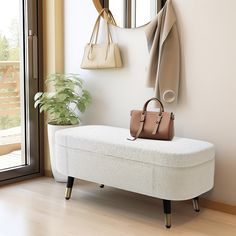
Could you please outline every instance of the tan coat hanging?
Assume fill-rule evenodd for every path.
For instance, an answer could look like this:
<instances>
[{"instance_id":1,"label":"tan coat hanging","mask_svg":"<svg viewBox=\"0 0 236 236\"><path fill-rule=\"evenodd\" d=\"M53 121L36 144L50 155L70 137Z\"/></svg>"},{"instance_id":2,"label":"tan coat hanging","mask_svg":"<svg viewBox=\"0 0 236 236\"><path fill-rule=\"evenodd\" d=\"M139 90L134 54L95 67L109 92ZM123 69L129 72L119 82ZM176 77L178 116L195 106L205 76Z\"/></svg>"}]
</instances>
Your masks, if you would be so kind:
<instances>
[{"instance_id":1,"label":"tan coat hanging","mask_svg":"<svg viewBox=\"0 0 236 236\"><path fill-rule=\"evenodd\" d=\"M178 95L180 66L180 53L179 38L176 23L176 16L172 5L172 1L168 0L165 5L155 18L147 25L145 31L149 49L150 55L150 60L148 68L148 81L147 86L155 88L155 96L164 102L171 103L177 100Z\"/></svg>"}]
</instances>

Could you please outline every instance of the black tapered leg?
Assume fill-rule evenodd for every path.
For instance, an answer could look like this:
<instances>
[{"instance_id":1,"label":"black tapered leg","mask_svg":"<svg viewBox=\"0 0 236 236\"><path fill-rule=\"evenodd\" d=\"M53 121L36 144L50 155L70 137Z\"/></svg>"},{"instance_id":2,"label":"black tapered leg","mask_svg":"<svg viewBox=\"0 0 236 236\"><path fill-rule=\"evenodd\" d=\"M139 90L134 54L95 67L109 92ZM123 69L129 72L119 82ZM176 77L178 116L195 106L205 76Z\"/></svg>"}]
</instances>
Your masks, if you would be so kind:
<instances>
[{"instance_id":1,"label":"black tapered leg","mask_svg":"<svg viewBox=\"0 0 236 236\"><path fill-rule=\"evenodd\" d=\"M193 205L194 210L197 212L201 211L200 210L199 201L199 197L196 197L192 199Z\"/></svg>"},{"instance_id":2,"label":"black tapered leg","mask_svg":"<svg viewBox=\"0 0 236 236\"><path fill-rule=\"evenodd\" d=\"M165 219L165 224L166 228L170 228L171 226L171 201L169 200L163 200L163 204Z\"/></svg>"},{"instance_id":3,"label":"black tapered leg","mask_svg":"<svg viewBox=\"0 0 236 236\"><path fill-rule=\"evenodd\" d=\"M72 191L74 181L74 177L72 177L68 176L66 188L65 195L65 199L68 200L70 199Z\"/></svg>"},{"instance_id":4,"label":"black tapered leg","mask_svg":"<svg viewBox=\"0 0 236 236\"><path fill-rule=\"evenodd\" d=\"M102 184L101 183L100 188L104 188L104 184Z\"/></svg>"}]
</instances>

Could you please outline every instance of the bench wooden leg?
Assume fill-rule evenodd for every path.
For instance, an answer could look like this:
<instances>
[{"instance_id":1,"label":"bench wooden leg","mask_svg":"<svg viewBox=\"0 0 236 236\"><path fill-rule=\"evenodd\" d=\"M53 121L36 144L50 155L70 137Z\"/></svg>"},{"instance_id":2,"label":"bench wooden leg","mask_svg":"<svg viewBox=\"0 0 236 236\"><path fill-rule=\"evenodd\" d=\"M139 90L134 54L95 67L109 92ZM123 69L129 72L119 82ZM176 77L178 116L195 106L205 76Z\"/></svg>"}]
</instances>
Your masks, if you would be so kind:
<instances>
[{"instance_id":1,"label":"bench wooden leg","mask_svg":"<svg viewBox=\"0 0 236 236\"><path fill-rule=\"evenodd\" d=\"M199 197L196 197L192 199L193 205L194 210L197 212L201 211L200 210L199 203Z\"/></svg>"},{"instance_id":2,"label":"bench wooden leg","mask_svg":"<svg viewBox=\"0 0 236 236\"><path fill-rule=\"evenodd\" d=\"M171 201L169 200L163 200L163 204L165 219L165 224L166 228L170 228L171 226Z\"/></svg>"},{"instance_id":3,"label":"bench wooden leg","mask_svg":"<svg viewBox=\"0 0 236 236\"><path fill-rule=\"evenodd\" d=\"M68 200L70 199L72 191L74 181L74 177L72 177L68 176L66 188L65 195L65 199Z\"/></svg>"}]
</instances>

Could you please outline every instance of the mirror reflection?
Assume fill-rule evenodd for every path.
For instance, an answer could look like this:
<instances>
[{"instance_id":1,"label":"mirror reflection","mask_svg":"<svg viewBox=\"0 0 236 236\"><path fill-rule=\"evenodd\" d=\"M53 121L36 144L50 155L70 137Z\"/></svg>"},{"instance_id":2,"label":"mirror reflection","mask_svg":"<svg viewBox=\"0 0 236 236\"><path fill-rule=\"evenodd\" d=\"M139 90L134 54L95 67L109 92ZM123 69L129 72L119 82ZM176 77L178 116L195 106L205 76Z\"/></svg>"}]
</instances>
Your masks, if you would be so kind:
<instances>
[{"instance_id":1,"label":"mirror reflection","mask_svg":"<svg viewBox=\"0 0 236 236\"><path fill-rule=\"evenodd\" d=\"M112 14L117 26L124 28L134 28L142 26L146 24L151 21L162 7L164 4L165 0L93 0L95 6L99 13L102 9L103 8L107 8Z\"/></svg>"}]
</instances>

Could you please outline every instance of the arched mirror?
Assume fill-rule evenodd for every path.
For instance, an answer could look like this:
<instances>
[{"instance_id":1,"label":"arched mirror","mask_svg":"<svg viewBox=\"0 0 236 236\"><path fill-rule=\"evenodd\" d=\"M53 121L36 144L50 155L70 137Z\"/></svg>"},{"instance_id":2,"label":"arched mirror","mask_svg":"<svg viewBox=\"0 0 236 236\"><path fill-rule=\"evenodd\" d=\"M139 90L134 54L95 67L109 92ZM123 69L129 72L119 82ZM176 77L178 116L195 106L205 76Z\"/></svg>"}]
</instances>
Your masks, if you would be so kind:
<instances>
[{"instance_id":1,"label":"arched mirror","mask_svg":"<svg viewBox=\"0 0 236 236\"><path fill-rule=\"evenodd\" d=\"M93 0L93 2L98 12L100 12L103 8L107 8L111 12L118 27L127 28L134 28L142 26L146 24L152 20L163 6L166 0ZM114 22L109 22L112 23Z\"/></svg>"}]
</instances>

